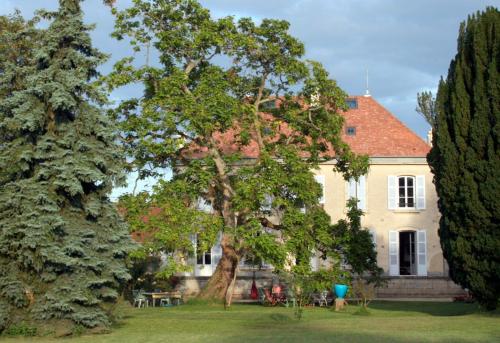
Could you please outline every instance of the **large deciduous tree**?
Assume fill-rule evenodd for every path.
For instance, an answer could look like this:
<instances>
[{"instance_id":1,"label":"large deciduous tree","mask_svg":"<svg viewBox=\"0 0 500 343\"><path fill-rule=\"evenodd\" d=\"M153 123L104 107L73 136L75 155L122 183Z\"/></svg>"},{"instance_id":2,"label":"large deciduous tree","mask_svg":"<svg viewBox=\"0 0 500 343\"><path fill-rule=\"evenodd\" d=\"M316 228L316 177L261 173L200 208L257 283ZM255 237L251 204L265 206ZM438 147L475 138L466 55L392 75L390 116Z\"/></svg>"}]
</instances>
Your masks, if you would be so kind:
<instances>
[{"instance_id":1,"label":"large deciduous tree","mask_svg":"<svg viewBox=\"0 0 500 343\"><path fill-rule=\"evenodd\" d=\"M421 93L417 93L417 105L416 110L426 121L432 128L435 124L436 110L436 100L434 96L431 91L424 91Z\"/></svg>"},{"instance_id":2,"label":"large deciduous tree","mask_svg":"<svg viewBox=\"0 0 500 343\"><path fill-rule=\"evenodd\" d=\"M319 63L304 60L304 45L289 34L289 25L286 21L265 19L256 25L249 17L236 20L232 17L212 18L209 11L193 0L135 0L132 8L115 13L117 18L115 36L120 39L129 36L136 50L152 46L159 57L158 66L135 67L131 58L120 61L107 81L113 87L142 81L146 86L144 95L121 103L115 112L121 124L122 139L133 160L131 166L143 176L154 174L155 168L171 168L175 171L172 180L160 183L149 203L151 208L162 209L170 217L173 209L194 208L200 203L209 205L218 220L207 221L195 231L205 237L215 237L214 232L221 232L222 257L202 296L209 298L229 299L238 264L242 258L270 262L279 270L287 265L300 269L308 268L313 251L338 259L338 251L331 248L337 244L329 218L318 201L322 192L312 173L321 161L336 158L336 169L348 178L360 176L367 171L367 158L355 156L340 139L343 119L339 112L346 109L344 100L347 96ZM173 219L158 223L153 233L170 242L179 234L185 240L190 228L174 226L180 211L174 210ZM162 234L172 222L170 235Z\"/></svg>"},{"instance_id":3,"label":"large deciduous tree","mask_svg":"<svg viewBox=\"0 0 500 343\"><path fill-rule=\"evenodd\" d=\"M440 220L439 234L444 255L450 266L450 275L454 281L469 289L480 302L490 309L497 306L500 294L500 230L499 226L500 210L500 153L499 149L500 121L500 12L494 8L488 8L483 12L471 16L460 26L457 54L451 63L446 80L440 82L437 98L437 114L434 129L433 147L428 157L439 198L438 205L442 216Z\"/></svg>"},{"instance_id":4,"label":"large deciduous tree","mask_svg":"<svg viewBox=\"0 0 500 343\"><path fill-rule=\"evenodd\" d=\"M26 23L19 16L0 18L0 138L0 330L21 324L38 327L61 327L70 332L73 326L78 325L90 328L104 328L110 324L109 305L117 299L120 285L129 278L124 259L132 245L127 231L108 195L115 183L122 181L123 155L115 140L114 127L99 107L105 98L102 92L89 82L97 75L96 69L106 57L92 47L89 32L91 27L83 23L80 0L61 0L58 12L39 11L39 16L49 21L48 29L36 29L31 22Z\"/></svg>"}]
</instances>

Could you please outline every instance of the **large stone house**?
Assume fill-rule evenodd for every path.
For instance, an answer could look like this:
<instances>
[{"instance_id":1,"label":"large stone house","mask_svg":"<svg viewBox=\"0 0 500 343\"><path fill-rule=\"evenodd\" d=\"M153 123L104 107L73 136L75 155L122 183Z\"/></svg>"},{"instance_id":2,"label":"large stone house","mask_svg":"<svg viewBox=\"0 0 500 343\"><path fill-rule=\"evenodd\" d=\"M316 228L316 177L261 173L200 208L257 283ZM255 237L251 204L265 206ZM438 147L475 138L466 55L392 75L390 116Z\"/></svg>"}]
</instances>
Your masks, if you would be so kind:
<instances>
[{"instance_id":1,"label":"large stone house","mask_svg":"<svg viewBox=\"0 0 500 343\"><path fill-rule=\"evenodd\" d=\"M369 155L370 167L368 174L355 181L346 182L340 174L333 171L334 161L324 163L315 171L316 179L323 186L324 194L321 202L334 223L346 216L346 201L351 197L356 197L364 214L361 224L371 231L378 255L378 263L389 280L388 287L378 290L378 297L448 297L464 292L449 279L447 266L441 250L438 233L439 212L437 206L437 196L432 180L432 176L425 157L431 147L370 96L355 96L348 99L349 110L343 114L345 118L344 139L356 153ZM221 253L220 247L216 246L194 259L194 272L189 274L184 274L184 286L188 291L195 292L201 287L215 269ZM239 280L236 291L236 296L247 297L253 268L243 264L240 269ZM260 268L257 277L260 283L270 283L270 274ZM313 269L320 268L323 262L315 257L311 262Z\"/></svg>"}]
</instances>

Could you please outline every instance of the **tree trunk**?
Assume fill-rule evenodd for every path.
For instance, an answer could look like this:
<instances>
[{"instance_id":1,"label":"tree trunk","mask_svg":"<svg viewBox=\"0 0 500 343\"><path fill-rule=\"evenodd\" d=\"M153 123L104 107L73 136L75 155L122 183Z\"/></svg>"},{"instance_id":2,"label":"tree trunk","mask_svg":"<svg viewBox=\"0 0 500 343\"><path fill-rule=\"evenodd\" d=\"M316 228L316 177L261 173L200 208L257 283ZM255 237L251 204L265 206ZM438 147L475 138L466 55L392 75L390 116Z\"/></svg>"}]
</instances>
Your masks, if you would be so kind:
<instances>
[{"instance_id":1,"label":"tree trunk","mask_svg":"<svg viewBox=\"0 0 500 343\"><path fill-rule=\"evenodd\" d=\"M226 303L226 299L230 298L228 291L232 292L233 288L232 285L235 281L236 271L239 260L237 253L230 241L230 238L225 234L224 234L221 241L222 252L222 256L215 271L200 294L199 297L203 299L222 300Z\"/></svg>"}]
</instances>

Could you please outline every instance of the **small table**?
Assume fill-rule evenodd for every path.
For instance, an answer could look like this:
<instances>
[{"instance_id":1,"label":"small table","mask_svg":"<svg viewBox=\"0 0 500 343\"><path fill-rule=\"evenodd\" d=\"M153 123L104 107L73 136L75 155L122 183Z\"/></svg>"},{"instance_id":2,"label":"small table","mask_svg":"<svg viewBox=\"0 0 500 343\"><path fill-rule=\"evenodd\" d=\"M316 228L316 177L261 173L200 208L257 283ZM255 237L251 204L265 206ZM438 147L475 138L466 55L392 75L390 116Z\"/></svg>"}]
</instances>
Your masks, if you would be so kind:
<instances>
[{"instance_id":1,"label":"small table","mask_svg":"<svg viewBox=\"0 0 500 343\"><path fill-rule=\"evenodd\" d=\"M177 299L177 304L179 304L182 297L180 293L181 292L144 292L143 295L148 296L152 298L152 304L154 308L155 306L156 300L167 299Z\"/></svg>"}]
</instances>

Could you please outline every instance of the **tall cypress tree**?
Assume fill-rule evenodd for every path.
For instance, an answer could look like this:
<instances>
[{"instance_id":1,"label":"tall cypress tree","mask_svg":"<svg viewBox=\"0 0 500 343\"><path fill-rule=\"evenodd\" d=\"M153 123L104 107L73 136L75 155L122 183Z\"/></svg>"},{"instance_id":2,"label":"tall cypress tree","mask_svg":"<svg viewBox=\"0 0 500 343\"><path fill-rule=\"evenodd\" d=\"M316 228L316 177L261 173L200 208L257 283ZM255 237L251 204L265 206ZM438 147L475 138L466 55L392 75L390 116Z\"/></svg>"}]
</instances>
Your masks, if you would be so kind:
<instances>
[{"instance_id":1,"label":"tall cypress tree","mask_svg":"<svg viewBox=\"0 0 500 343\"><path fill-rule=\"evenodd\" d=\"M3 60L0 70L0 131L2 135L0 157L0 331L21 321L36 326L56 326L62 324L69 329L76 324L88 327L106 327L110 322L107 305L117 299L119 285L129 278L124 259L132 245L127 231L108 195L115 183L121 182L122 154L115 141L114 128L99 107L104 95L89 82L97 75L96 69L106 57L92 47L88 31L92 28L82 22L81 0L61 0L58 12L40 12L40 16L51 21L50 27L38 33L36 41L22 29L1 36L19 42L31 41L32 54L21 53L15 58Z\"/></svg>"},{"instance_id":2,"label":"tall cypress tree","mask_svg":"<svg viewBox=\"0 0 500 343\"><path fill-rule=\"evenodd\" d=\"M500 231L499 227L500 211L500 161L499 146L500 124L500 12L494 8L488 8L483 12L471 16L461 25L458 40L458 51L450 66L447 78L440 82L437 99L437 114L434 130L433 147L428 157L439 198L438 206L442 214L439 231L444 255L450 266L450 276L456 282L469 289L482 304L491 309L497 307L500 294Z\"/></svg>"}]
</instances>

